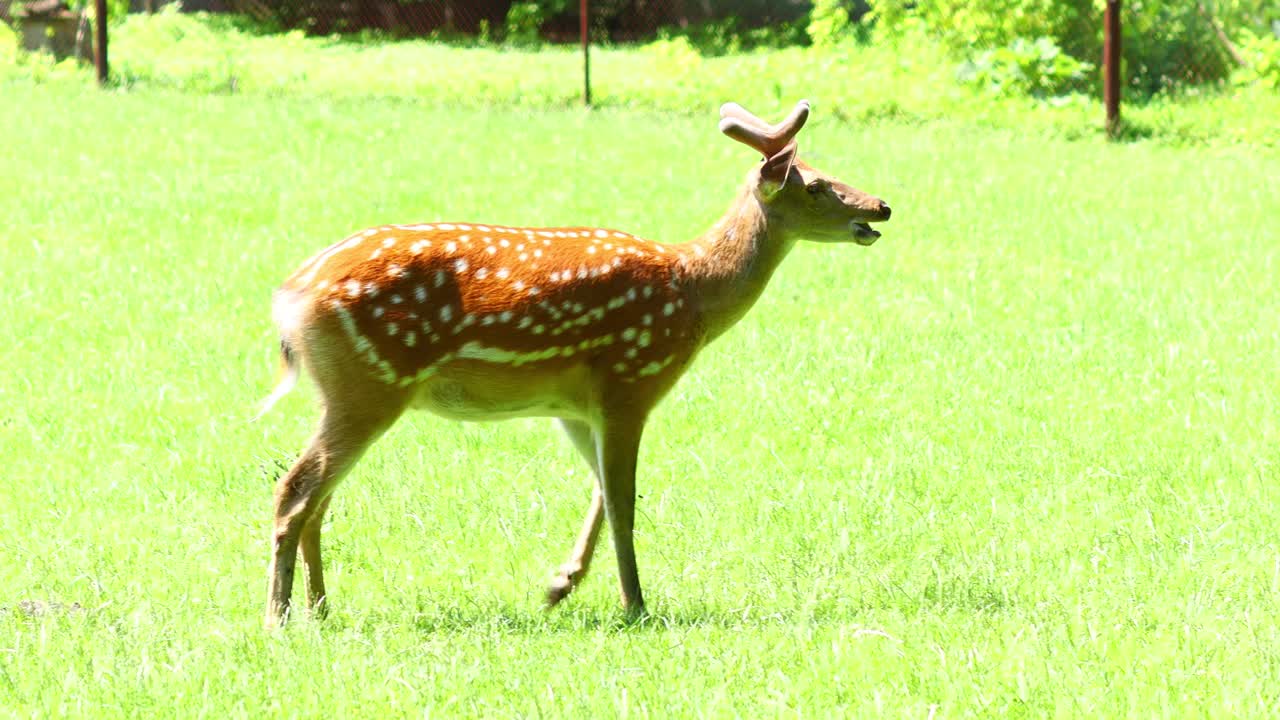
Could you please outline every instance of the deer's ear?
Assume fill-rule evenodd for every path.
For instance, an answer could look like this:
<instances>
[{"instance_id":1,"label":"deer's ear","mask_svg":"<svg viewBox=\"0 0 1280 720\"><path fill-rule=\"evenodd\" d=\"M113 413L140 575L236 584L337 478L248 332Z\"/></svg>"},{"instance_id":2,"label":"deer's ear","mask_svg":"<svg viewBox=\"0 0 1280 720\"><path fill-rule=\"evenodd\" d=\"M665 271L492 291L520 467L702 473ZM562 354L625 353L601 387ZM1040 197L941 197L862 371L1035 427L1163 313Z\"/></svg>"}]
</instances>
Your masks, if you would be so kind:
<instances>
[{"instance_id":1,"label":"deer's ear","mask_svg":"<svg viewBox=\"0 0 1280 720\"><path fill-rule=\"evenodd\" d=\"M796 142L792 141L781 150L772 156L765 159L760 171L761 180L766 194L772 194L785 185L788 176L795 162L798 146Z\"/></svg>"}]
</instances>

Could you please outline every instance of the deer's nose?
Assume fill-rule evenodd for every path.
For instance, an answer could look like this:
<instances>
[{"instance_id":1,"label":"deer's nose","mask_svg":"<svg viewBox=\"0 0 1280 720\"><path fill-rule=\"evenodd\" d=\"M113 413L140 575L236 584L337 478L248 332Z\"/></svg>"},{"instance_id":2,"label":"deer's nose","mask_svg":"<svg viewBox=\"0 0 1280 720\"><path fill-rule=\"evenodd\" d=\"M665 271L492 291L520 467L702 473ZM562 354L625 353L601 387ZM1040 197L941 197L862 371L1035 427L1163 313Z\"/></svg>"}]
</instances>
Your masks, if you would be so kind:
<instances>
[{"instance_id":1,"label":"deer's nose","mask_svg":"<svg viewBox=\"0 0 1280 720\"><path fill-rule=\"evenodd\" d=\"M892 211L889 205L883 201L880 201L880 205L879 210L882 216L881 220L885 221L889 220Z\"/></svg>"}]
</instances>

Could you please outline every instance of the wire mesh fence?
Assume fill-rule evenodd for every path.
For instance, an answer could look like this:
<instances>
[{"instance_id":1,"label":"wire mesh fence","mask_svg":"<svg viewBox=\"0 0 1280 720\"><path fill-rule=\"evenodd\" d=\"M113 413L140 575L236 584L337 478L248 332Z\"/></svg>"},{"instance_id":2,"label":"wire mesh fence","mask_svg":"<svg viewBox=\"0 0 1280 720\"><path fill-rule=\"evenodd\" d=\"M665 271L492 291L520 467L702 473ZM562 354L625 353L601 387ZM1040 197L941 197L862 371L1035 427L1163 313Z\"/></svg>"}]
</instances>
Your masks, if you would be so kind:
<instances>
[{"instance_id":1,"label":"wire mesh fence","mask_svg":"<svg viewBox=\"0 0 1280 720\"><path fill-rule=\"evenodd\" d=\"M297 55L291 63L281 60L280 45L268 49L260 39L302 37L366 49L404 39L493 50L552 50L536 62L537 92L558 102L591 95L588 46L619 48L681 34L706 49L750 36L803 40L803 20L812 7L811 0L437 0L0 0L0 20L16 21L28 49L45 51L59 60L68 57L93 62L95 5L106 5L111 21L112 81L128 85L141 82L217 92L257 86L284 90L304 76L313 88L315 79L333 75L331 57ZM458 75L459 68L428 67L421 52L410 60L406 51L383 67L369 67L370 94L443 95L426 86L430 76ZM490 101L509 84L512 98L529 91L518 81L529 67L495 54L466 68L473 86L485 88ZM363 68L348 67L342 94L358 86ZM383 54L392 57L398 50L388 48ZM580 61L566 54L582 52ZM447 64L458 58L439 56ZM368 53L359 62L372 62Z\"/></svg>"},{"instance_id":2,"label":"wire mesh fence","mask_svg":"<svg viewBox=\"0 0 1280 720\"><path fill-rule=\"evenodd\" d=\"M0 20L16 25L26 49L42 51L60 60L71 56L88 63L94 60L95 5L105 5L110 16L112 57L120 59L111 78L126 84L142 81L199 89L202 77L207 90L237 89L247 75L261 78L276 70L279 84L287 84L297 70L250 66L264 61L258 53L244 53L237 44L216 36L227 31L255 37L301 35L368 45L394 40L428 40L446 44L498 49L560 48L563 52L581 45L584 55L589 45L619 47L682 34L703 46L725 45L727 38L749 37L753 31L780 38L803 39L803 21L813 4L809 0L447 0L0 0ZM589 70L585 60L558 64L563 87L590 90ZM512 67L500 61L489 66L480 63L469 69L478 85L502 84ZM199 18L195 24L182 25L176 17ZM398 70L411 75L422 68L402 67Z\"/></svg>"},{"instance_id":3,"label":"wire mesh fence","mask_svg":"<svg viewBox=\"0 0 1280 720\"><path fill-rule=\"evenodd\" d=\"M1109 67L1106 85L1141 97L1165 90L1225 83L1233 75L1280 85L1275 10L1263 0L1198 4L1195 12L1172 0L1151 4L1106 2L1110 18L1124 17L1123 41L1104 57L1104 40L1122 36L1116 27L1108 34L1092 0L1073 0L1072 22L1039 19L1014 33L990 10L982 26L968 27L929 4L877 4L873 22L858 22L870 8L865 0L227 0L0 0L0 20L17 21L22 43L56 57L92 58L94 24L86 21L95 5L110 7L113 68L109 81L124 85L151 84L214 92L316 93L337 96L398 96L468 104L565 105L592 95L601 104L686 112L723 96L777 105L792 95L814 95L840 119L912 118L921 120L946 116L956 107L1019 95L1076 102L1104 97L1102 67ZM881 28L927 28L927 42L879 42ZM847 15L824 43L821 17L830 20L833 11ZM1118 95L1107 92L1109 125L1115 126ZM912 10L894 20L885 9L900 6ZM791 52L793 46L813 44L813 51ZM6 55L4 29L0 27L0 55ZM752 54L754 46L779 51ZM960 98L959 84L974 93ZM590 71L585 55L594 46Z\"/></svg>"},{"instance_id":4,"label":"wire mesh fence","mask_svg":"<svg viewBox=\"0 0 1280 720\"><path fill-rule=\"evenodd\" d=\"M125 13L155 13L166 9L189 13L237 14L282 30L298 29L317 35L374 31L397 37L473 37L479 39L504 39L509 35L532 36L546 42L577 42L583 9L587 13L591 40L598 42L634 42L654 38L662 28L683 28L704 23L729 22L733 29L750 29L798 21L811 9L812 0L587 0L364 0L108 0L114 19ZM54 9L65 12L91 10L92 0L0 0L0 20L8 22L29 7L43 15ZM867 11L866 1L852 4L855 15Z\"/></svg>"},{"instance_id":5,"label":"wire mesh fence","mask_svg":"<svg viewBox=\"0 0 1280 720\"><path fill-rule=\"evenodd\" d=\"M260 20L319 34L376 30L404 37L454 35L499 38L509 35L532 35L549 42L577 42L582 14L585 8L591 40L602 42L634 42L654 37L661 28L729 20L749 28L797 20L810 9L810 0L603 0L397 0L183 0L184 9L246 14ZM166 0L132 0L135 6Z\"/></svg>"}]
</instances>

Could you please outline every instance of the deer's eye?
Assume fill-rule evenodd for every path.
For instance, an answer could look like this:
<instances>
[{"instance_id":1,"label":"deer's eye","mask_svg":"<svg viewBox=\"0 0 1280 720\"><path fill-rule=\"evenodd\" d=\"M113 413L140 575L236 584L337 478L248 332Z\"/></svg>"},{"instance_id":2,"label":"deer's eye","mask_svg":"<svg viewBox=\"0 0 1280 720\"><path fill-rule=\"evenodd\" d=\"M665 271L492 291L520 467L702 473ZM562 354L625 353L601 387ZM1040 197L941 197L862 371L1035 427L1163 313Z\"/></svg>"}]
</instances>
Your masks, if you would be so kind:
<instances>
[{"instance_id":1,"label":"deer's eye","mask_svg":"<svg viewBox=\"0 0 1280 720\"><path fill-rule=\"evenodd\" d=\"M806 191L812 195L816 195L823 191L823 187L821 182L816 181L811 183L806 186Z\"/></svg>"}]
</instances>

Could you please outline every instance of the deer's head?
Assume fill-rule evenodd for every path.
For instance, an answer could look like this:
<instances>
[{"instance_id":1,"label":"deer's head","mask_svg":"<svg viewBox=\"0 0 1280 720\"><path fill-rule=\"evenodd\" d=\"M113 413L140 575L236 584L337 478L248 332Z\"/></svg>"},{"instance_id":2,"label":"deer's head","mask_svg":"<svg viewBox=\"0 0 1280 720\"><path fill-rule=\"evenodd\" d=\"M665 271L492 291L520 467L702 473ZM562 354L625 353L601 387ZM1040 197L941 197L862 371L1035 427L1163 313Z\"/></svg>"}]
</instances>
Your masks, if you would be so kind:
<instances>
[{"instance_id":1,"label":"deer's head","mask_svg":"<svg viewBox=\"0 0 1280 720\"><path fill-rule=\"evenodd\" d=\"M799 238L827 242L846 242L851 240L862 245L871 245L881 235L869 223L888 221L892 210L885 202L808 165L797 158L798 147L795 138L809 115L809 103L801 100L786 119L776 125L769 125L736 103L728 103L721 107L720 129L728 136L760 152L765 159L748 177L748 182L755 186L757 195L772 216L780 218L788 232Z\"/></svg>"}]
</instances>

